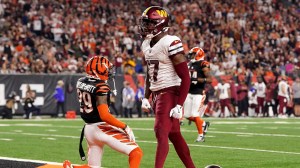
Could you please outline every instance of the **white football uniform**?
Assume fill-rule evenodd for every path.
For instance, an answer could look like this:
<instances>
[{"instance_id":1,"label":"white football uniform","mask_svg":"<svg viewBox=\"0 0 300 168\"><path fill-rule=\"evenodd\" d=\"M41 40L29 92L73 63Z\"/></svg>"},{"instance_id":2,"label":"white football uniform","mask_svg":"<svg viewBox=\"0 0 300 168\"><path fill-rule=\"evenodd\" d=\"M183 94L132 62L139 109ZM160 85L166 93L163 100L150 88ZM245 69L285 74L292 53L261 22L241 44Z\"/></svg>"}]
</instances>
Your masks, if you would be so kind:
<instances>
[{"instance_id":1,"label":"white football uniform","mask_svg":"<svg viewBox=\"0 0 300 168\"><path fill-rule=\"evenodd\" d=\"M285 98L289 97L288 92L288 87L289 87L287 82L285 81L280 81L278 85L278 89L279 89L278 91L278 95L283 97L287 97Z\"/></svg>"},{"instance_id":2,"label":"white football uniform","mask_svg":"<svg viewBox=\"0 0 300 168\"><path fill-rule=\"evenodd\" d=\"M223 83L225 84L219 83L218 84L216 87L220 92L219 99L225 99L229 98L228 89L230 89L230 84L228 83Z\"/></svg>"},{"instance_id":3,"label":"white football uniform","mask_svg":"<svg viewBox=\"0 0 300 168\"><path fill-rule=\"evenodd\" d=\"M190 92L187 96L187 97L184 104L184 116L185 118L194 117L202 117L203 113L204 114L206 108L206 104L205 106L204 102L206 98L206 96L205 95L197 94L190 94Z\"/></svg>"},{"instance_id":4,"label":"white football uniform","mask_svg":"<svg viewBox=\"0 0 300 168\"><path fill-rule=\"evenodd\" d=\"M105 123L106 122L99 122L97 123L87 124L85 125L84 134L85 135L88 146L88 165L93 168L99 168L101 167L101 163L104 147L106 145L119 152L128 155L133 150L139 146L134 142L131 142L128 137L126 133L122 130L120 129Z\"/></svg>"},{"instance_id":5,"label":"white football uniform","mask_svg":"<svg viewBox=\"0 0 300 168\"><path fill-rule=\"evenodd\" d=\"M260 83L255 83L254 86L255 90L256 88L257 93L257 97L265 98L266 94L265 96L266 90L266 85L262 82Z\"/></svg>"},{"instance_id":6,"label":"white football uniform","mask_svg":"<svg viewBox=\"0 0 300 168\"><path fill-rule=\"evenodd\" d=\"M150 91L158 91L162 89L174 86L180 86L181 80L177 74L170 58L176 55L176 54L183 53L183 48L181 40L176 36L166 35L160 39L151 49L150 44L151 39L145 39L142 44L141 48L145 57L145 59L148 65L148 72L150 84Z\"/></svg>"}]
</instances>

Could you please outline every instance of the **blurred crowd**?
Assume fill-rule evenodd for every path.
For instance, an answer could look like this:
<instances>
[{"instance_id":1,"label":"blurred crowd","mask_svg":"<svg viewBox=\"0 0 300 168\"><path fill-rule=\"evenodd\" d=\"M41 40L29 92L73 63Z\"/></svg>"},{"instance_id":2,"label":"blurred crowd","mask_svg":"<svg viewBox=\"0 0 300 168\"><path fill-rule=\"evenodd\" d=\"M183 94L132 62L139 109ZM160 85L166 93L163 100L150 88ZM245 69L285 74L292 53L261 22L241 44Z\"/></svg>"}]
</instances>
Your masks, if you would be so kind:
<instances>
[{"instance_id":1,"label":"blurred crowd","mask_svg":"<svg viewBox=\"0 0 300 168\"><path fill-rule=\"evenodd\" d=\"M142 2L137 0L94 0L86 1L80 0L76 1L70 0L0 0L0 74L19 73L84 73L84 63L90 57L96 55L103 55L108 57L110 61L114 62L117 74L130 74L145 73L145 67L140 49L142 40L138 32L139 18L145 8L151 5L159 5L164 7L169 13L171 17L169 32L182 38L186 54L192 47L198 46L204 49L207 59L211 64L211 74L219 79L223 76L230 76L242 80L249 76L266 76L270 79L283 75L292 81L299 76L300 36L300 4L298 0L173 0L164 0L152 2L148 0Z\"/></svg>"}]
</instances>

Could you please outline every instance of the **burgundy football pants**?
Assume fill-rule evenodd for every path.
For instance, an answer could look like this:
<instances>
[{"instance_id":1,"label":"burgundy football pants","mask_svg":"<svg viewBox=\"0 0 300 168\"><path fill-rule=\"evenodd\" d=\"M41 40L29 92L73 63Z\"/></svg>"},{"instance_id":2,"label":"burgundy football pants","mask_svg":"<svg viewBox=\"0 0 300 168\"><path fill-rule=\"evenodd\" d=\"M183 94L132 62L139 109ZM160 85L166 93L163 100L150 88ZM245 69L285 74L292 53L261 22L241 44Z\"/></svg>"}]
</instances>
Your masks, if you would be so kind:
<instances>
[{"instance_id":1,"label":"burgundy football pants","mask_svg":"<svg viewBox=\"0 0 300 168\"><path fill-rule=\"evenodd\" d=\"M179 120L173 118L169 115L172 108L176 106L179 92L177 87L171 87L153 93L153 97L154 101L154 106L153 106L155 113L155 123L154 128L157 140L157 146L155 162L155 168L163 168L169 149L168 138L172 142L175 149L178 155L186 168L195 168L194 164L190 155L190 152L186 142L181 134Z\"/></svg>"}]
</instances>

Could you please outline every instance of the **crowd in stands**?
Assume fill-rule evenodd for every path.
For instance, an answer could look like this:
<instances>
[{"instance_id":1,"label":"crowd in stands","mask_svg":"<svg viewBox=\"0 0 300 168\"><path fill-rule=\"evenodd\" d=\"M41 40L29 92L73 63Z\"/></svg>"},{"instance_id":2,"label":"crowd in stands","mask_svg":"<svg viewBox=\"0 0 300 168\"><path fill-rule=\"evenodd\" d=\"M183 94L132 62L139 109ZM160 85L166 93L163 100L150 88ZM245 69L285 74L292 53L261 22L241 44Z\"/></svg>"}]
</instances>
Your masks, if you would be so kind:
<instances>
[{"instance_id":1,"label":"crowd in stands","mask_svg":"<svg viewBox=\"0 0 300 168\"><path fill-rule=\"evenodd\" d=\"M241 81L251 76L256 83L256 77L263 76L266 80L273 79L282 75L287 76L290 82L300 75L299 71L300 63L299 59L300 53L300 5L298 0L172 0L164 0L152 2L148 0L142 2L137 0L93 0L87 1L60 0L56 1L46 0L1 0L0 5L0 74L21 73L83 73L85 60L94 55L105 55L115 64L117 74L130 74L145 73L145 67L140 47L142 40L138 32L139 18L143 10L150 5L161 5L171 14L170 33L181 37L186 53L191 48L197 46L203 48L206 54L206 58L211 64L212 75L219 79L224 76L229 80Z\"/></svg>"}]
</instances>

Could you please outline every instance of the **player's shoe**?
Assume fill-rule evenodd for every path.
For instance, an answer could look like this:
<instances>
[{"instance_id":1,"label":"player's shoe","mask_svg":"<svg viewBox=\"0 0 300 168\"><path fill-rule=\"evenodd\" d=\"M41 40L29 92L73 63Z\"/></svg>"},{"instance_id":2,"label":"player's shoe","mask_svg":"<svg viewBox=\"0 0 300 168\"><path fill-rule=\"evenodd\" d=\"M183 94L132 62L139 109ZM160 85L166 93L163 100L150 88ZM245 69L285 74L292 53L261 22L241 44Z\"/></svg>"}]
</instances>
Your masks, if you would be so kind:
<instances>
[{"instance_id":1,"label":"player's shoe","mask_svg":"<svg viewBox=\"0 0 300 168\"><path fill-rule=\"evenodd\" d=\"M72 166L70 161L69 160L65 160L63 163L63 168L73 168L73 166Z\"/></svg>"},{"instance_id":2,"label":"player's shoe","mask_svg":"<svg viewBox=\"0 0 300 168\"><path fill-rule=\"evenodd\" d=\"M205 138L204 135L201 134L200 133L195 141L196 142L205 142Z\"/></svg>"},{"instance_id":3,"label":"player's shoe","mask_svg":"<svg viewBox=\"0 0 300 168\"><path fill-rule=\"evenodd\" d=\"M205 122L204 127L203 125L203 130L204 136L206 134L210 125L210 122Z\"/></svg>"}]
</instances>

